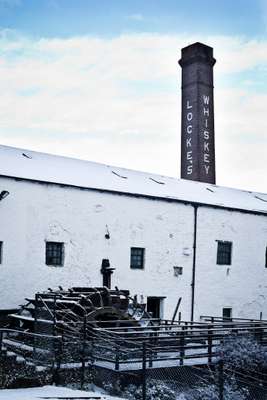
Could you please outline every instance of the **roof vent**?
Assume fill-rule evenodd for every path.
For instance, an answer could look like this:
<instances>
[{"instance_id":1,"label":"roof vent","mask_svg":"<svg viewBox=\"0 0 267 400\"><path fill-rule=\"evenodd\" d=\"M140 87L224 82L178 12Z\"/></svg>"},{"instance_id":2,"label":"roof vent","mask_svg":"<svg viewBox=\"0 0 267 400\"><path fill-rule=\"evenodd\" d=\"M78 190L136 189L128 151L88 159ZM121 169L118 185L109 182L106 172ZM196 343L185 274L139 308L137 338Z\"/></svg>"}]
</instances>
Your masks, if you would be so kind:
<instances>
[{"instance_id":1,"label":"roof vent","mask_svg":"<svg viewBox=\"0 0 267 400\"><path fill-rule=\"evenodd\" d=\"M267 203L267 199L264 199L256 195L254 197L257 199Z\"/></svg>"},{"instance_id":2,"label":"roof vent","mask_svg":"<svg viewBox=\"0 0 267 400\"><path fill-rule=\"evenodd\" d=\"M26 158L31 159L33 158L29 155L25 153L22 153L22 157L23 156Z\"/></svg>"},{"instance_id":3,"label":"roof vent","mask_svg":"<svg viewBox=\"0 0 267 400\"><path fill-rule=\"evenodd\" d=\"M115 175L119 177L124 179L128 179L128 177L121 175L112 170L111 172Z\"/></svg>"},{"instance_id":4,"label":"roof vent","mask_svg":"<svg viewBox=\"0 0 267 400\"><path fill-rule=\"evenodd\" d=\"M164 185L165 183L166 182L159 181L153 178L149 177L150 180L158 184Z\"/></svg>"}]
</instances>

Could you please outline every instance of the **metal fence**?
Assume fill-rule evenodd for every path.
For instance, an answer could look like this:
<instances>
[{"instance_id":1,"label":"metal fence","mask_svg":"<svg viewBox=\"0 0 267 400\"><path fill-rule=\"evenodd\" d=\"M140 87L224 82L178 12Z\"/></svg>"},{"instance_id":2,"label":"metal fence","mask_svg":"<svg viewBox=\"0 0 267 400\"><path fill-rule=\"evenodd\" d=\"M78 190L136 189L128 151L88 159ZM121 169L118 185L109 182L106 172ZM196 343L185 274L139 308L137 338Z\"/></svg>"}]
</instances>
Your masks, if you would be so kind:
<instances>
[{"instance_id":1,"label":"metal fence","mask_svg":"<svg viewBox=\"0 0 267 400\"><path fill-rule=\"evenodd\" d=\"M189 400L230 400L267 399L267 358L266 354L267 336L267 322L246 320L216 321L215 319L196 323L185 321L174 322L165 320L143 320L141 326L130 326L112 327L112 321L102 321L103 328L83 323L77 327L76 334L68 332L59 336L35 334L23 331L7 329L0 329L0 386L5 387L20 386L21 380L34 379L48 383L70 384L85 389L93 384L104 387L107 392L131 400L170 400L174 399ZM246 340L243 351L246 346L251 354L261 351L260 367L253 364L236 365L230 364L227 352L223 353L224 343L230 337L236 345L240 339ZM251 343L256 343L259 348L252 349Z\"/></svg>"},{"instance_id":2,"label":"metal fence","mask_svg":"<svg viewBox=\"0 0 267 400\"><path fill-rule=\"evenodd\" d=\"M171 321L143 321L143 326L121 327L108 327L109 321L105 321L105 328L95 328L91 330L91 368L97 384L97 377L99 369L104 369L109 371L107 382L103 379L104 386L111 394L120 395L127 399L154 400L169 399L198 400L202 399L213 400L256 400L267 399L267 356L265 356L267 341L267 322L252 320L218 320L214 319L197 323L182 321L175 323ZM258 351L262 351L265 360L261 360L261 365L256 368L246 363L246 354L241 355L245 348L241 349L239 356L245 360L244 365L232 365L227 354L223 355L224 343L231 337L233 349L241 339L248 347L247 351L252 353L251 347L255 343L258 347L255 351L255 358Z\"/></svg>"},{"instance_id":3,"label":"metal fence","mask_svg":"<svg viewBox=\"0 0 267 400\"><path fill-rule=\"evenodd\" d=\"M88 334L93 342L95 351L98 356L98 361L114 367L115 370L119 370L128 369L133 367L140 368L142 364L143 356L143 345L145 344L149 367L168 367L180 365L203 364L210 364L217 359L218 353L217 349L223 339L230 334L241 335L249 335L255 338L256 341L262 345L267 345L267 322L263 321L228 321L208 323L206 322L199 323L184 321L180 321L176 323L166 320L148 320L143 322L143 326L93 328ZM105 324L111 323L106 321Z\"/></svg>"},{"instance_id":4,"label":"metal fence","mask_svg":"<svg viewBox=\"0 0 267 400\"><path fill-rule=\"evenodd\" d=\"M59 336L36 334L30 332L4 328L0 330L0 387L12 387L21 385L26 386L32 381L55 382L60 367L60 363L62 352L62 338Z\"/></svg>"}]
</instances>

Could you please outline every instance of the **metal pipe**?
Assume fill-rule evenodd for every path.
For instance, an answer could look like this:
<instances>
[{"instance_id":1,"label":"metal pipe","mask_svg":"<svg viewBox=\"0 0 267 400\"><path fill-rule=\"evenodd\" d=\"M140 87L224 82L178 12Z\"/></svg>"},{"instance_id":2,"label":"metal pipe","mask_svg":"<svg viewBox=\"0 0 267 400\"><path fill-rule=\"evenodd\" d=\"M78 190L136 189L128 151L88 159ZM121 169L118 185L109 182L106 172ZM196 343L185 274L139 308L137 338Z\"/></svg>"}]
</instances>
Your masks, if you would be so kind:
<instances>
[{"instance_id":1,"label":"metal pipe","mask_svg":"<svg viewBox=\"0 0 267 400\"><path fill-rule=\"evenodd\" d=\"M191 292L191 321L194 321L194 312L195 292L195 284L196 264L196 252L197 232L197 219L198 205L195 204L193 207L194 207L194 224L193 243L193 260L192 273Z\"/></svg>"}]
</instances>

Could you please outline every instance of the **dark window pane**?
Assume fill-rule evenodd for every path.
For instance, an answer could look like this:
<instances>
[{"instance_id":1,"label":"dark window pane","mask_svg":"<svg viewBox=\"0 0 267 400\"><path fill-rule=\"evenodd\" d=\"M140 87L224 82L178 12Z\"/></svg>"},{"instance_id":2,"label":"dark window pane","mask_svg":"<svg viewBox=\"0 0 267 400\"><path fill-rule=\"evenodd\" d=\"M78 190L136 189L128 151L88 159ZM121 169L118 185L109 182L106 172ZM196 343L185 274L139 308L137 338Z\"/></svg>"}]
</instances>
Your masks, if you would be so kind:
<instances>
[{"instance_id":1,"label":"dark window pane","mask_svg":"<svg viewBox=\"0 0 267 400\"><path fill-rule=\"evenodd\" d=\"M217 264L222 265L231 265L232 246L232 242L222 241L218 241L217 256Z\"/></svg>"},{"instance_id":2,"label":"dark window pane","mask_svg":"<svg viewBox=\"0 0 267 400\"><path fill-rule=\"evenodd\" d=\"M4 242L0 241L0 264L2 264L2 259L3 247L3 243Z\"/></svg>"},{"instance_id":3,"label":"dark window pane","mask_svg":"<svg viewBox=\"0 0 267 400\"><path fill-rule=\"evenodd\" d=\"M130 267L132 268L143 269L144 267L144 248L138 248L132 247L131 250L131 256Z\"/></svg>"},{"instance_id":4,"label":"dark window pane","mask_svg":"<svg viewBox=\"0 0 267 400\"><path fill-rule=\"evenodd\" d=\"M63 264L63 258L64 244L59 242L46 242L46 265L62 266Z\"/></svg>"}]
</instances>

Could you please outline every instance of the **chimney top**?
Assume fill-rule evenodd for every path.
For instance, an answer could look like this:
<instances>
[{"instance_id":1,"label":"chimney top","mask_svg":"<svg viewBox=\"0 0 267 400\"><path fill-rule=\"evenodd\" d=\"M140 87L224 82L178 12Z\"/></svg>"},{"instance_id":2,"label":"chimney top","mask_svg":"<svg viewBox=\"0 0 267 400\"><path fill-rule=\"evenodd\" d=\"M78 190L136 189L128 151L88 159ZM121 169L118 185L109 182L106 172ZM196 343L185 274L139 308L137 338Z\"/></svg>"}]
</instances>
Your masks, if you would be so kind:
<instances>
[{"instance_id":1,"label":"chimney top","mask_svg":"<svg viewBox=\"0 0 267 400\"><path fill-rule=\"evenodd\" d=\"M182 49L181 53L182 57L179 61L180 66L182 67L195 62L202 62L208 64L212 66L214 65L216 61L213 57L213 48L199 42L190 45Z\"/></svg>"}]
</instances>

